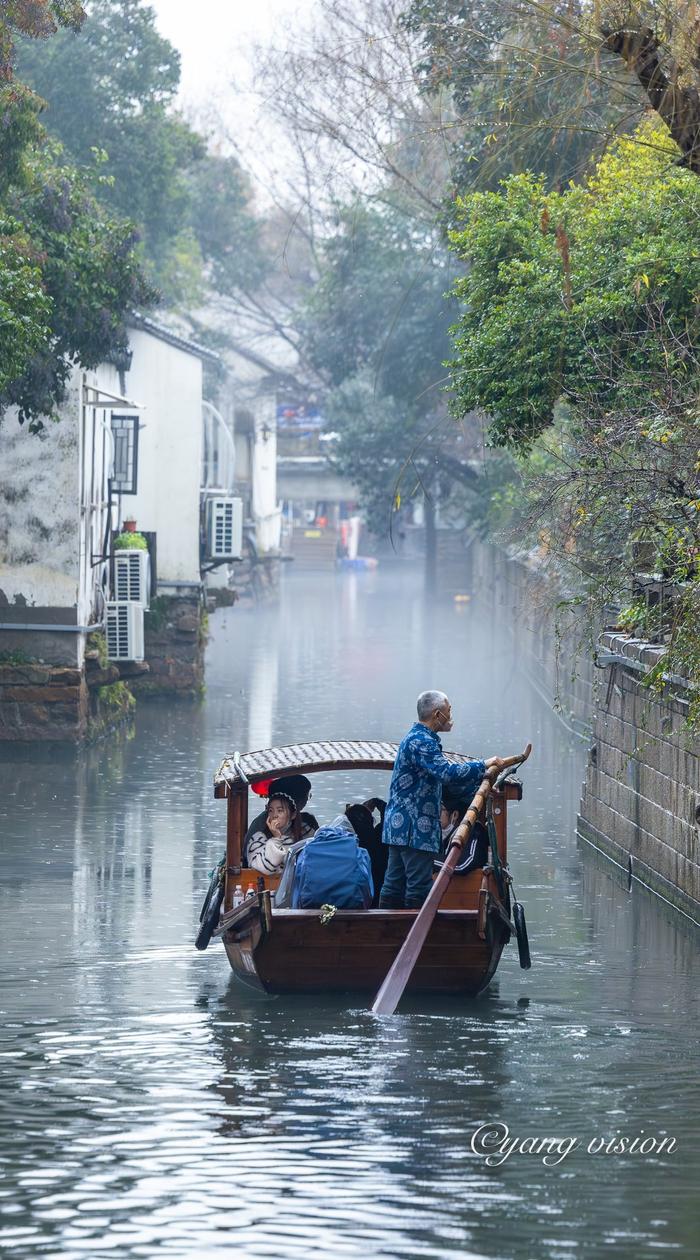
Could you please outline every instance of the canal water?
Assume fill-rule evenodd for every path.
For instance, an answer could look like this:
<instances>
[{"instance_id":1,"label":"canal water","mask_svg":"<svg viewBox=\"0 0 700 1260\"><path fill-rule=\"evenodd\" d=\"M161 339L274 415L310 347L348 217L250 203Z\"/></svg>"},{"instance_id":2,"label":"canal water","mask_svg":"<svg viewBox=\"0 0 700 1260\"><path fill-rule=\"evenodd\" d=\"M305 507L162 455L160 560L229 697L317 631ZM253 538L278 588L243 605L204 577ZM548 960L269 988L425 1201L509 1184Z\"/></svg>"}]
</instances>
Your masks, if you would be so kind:
<instances>
[{"instance_id":1,"label":"canal water","mask_svg":"<svg viewBox=\"0 0 700 1260\"><path fill-rule=\"evenodd\" d=\"M476 595L467 603L422 599L419 577L381 569L375 573L286 578L279 608L222 610L212 616L204 703L141 706L132 739L108 741L78 756L33 749L0 761L2 976L0 984L0 1246L12 1257L438 1257L538 1260L700 1254L697 1051L698 938L688 923L575 843L575 817L585 755L519 674L510 630L487 622ZM528 918L534 967L523 973L510 946L489 993L476 1001L411 999L394 1018L375 1019L357 997L263 998L238 988L219 945L199 955L191 942L208 872L222 852L225 806L212 798L211 777L223 753L305 738L400 738L412 721L415 695L428 686L449 690L457 723L446 745L480 754L511 753L533 740L521 804L511 807L511 866ZM386 775L319 776L309 805L321 820L386 786ZM615 1153L624 1136L634 1149Z\"/></svg>"}]
</instances>

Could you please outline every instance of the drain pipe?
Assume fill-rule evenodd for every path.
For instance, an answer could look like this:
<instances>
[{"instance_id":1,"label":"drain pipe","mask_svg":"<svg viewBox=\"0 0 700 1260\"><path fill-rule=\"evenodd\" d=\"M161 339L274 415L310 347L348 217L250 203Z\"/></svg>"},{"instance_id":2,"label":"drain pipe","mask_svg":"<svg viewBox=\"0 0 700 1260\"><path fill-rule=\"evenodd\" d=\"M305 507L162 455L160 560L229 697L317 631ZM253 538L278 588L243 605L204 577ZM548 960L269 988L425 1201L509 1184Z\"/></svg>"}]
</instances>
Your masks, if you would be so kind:
<instances>
[{"instance_id":1,"label":"drain pipe","mask_svg":"<svg viewBox=\"0 0 700 1260\"><path fill-rule=\"evenodd\" d=\"M28 623L12 622L10 623L0 623L0 631L42 632L87 633L100 629L105 623L98 622L91 625L44 623Z\"/></svg>"}]
</instances>

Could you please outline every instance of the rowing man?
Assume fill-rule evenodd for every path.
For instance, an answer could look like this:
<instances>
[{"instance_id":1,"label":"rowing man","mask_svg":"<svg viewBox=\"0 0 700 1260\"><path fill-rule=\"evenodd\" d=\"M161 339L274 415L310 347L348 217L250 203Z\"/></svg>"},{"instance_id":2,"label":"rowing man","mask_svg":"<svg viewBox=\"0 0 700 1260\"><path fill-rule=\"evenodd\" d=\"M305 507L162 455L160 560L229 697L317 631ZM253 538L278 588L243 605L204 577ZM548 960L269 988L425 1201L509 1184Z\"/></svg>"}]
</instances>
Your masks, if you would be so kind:
<instances>
[{"instance_id":1,"label":"rowing man","mask_svg":"<svg viewBox=\"0 0 700 1260\"><path fill-rule=\"evenodd\" d=\"M497 757L454 764L447 760L443 752L439 732L450 732L453 725L451 705L444 692L432 690L421 693L417 701L417 719L399 746L392 776L382 836L383 843L389 846L389 859L379 901L379 909L420 908L431 889L434 857L441 849L440 809L443 783L474 794L488 767L495 766L500 770L504 763Z\"/></svg>"}]
</instances>

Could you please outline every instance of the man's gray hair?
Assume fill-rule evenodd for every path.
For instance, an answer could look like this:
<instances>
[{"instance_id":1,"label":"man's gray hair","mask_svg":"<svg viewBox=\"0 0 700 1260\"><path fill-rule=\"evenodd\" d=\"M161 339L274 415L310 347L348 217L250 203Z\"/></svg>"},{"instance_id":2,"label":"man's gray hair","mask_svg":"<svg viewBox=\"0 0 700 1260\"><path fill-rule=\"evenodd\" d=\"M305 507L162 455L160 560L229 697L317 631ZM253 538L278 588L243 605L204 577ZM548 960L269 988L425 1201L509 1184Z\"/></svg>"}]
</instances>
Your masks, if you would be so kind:
<instances>
[{"instance_id":1,"label":"man's gray hair","mask_svg":"<svg viewBox=\"0 0 700 1260\"><path fill-rule=\"evenodd\" d=\"M422 721L432 716L436 709L444 708L449 703L448 698L445 693L435 690L423 691L418 697L417 702L417 712L418 718Z\"/></svg>"}]
</instances>

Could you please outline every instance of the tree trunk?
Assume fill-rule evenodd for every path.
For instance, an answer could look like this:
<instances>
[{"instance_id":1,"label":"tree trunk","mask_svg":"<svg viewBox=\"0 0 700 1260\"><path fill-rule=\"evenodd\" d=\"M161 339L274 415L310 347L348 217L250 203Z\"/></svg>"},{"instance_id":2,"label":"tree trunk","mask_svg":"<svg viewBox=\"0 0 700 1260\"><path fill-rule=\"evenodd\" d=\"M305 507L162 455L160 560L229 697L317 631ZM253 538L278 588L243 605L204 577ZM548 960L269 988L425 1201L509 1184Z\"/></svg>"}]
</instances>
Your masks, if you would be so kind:
<instances>
[{"instance_id":1,"label":"tree trunk","mask_svg":"<svg viewBox=\"0 0 700 1260\"><path fill-rule=\"evenodd\" d=\"M700 94L694 85L678 85L678 71L675 66L670 79L662 67L659 41L651 28L612 29L602 26L601 31L606 49L621 56L634 73L653 107L667 125L682 154L682 164L700 176Z\"/></svg>"},{"instance_id":2,"label":"tree trunk","mask_svg":"<svg viewBox=\"0 0 700 1260\"><path fill-rule=\"evenodd\" d=\"M434 499L424 495L425 549L425 595L434 595L437 589L437 545L436 512Z\"/></svg>"}]
</instances>

